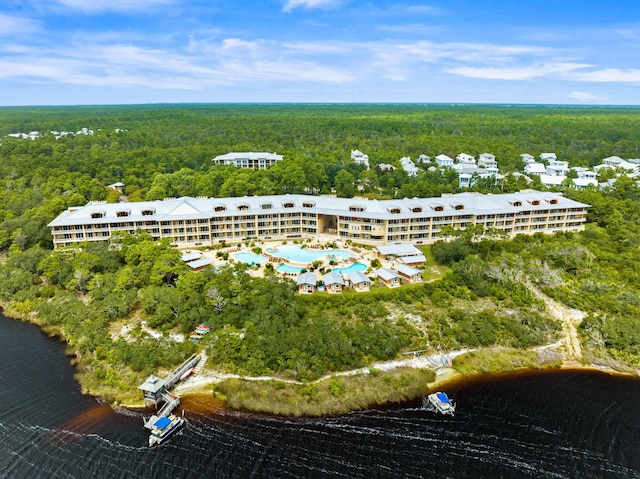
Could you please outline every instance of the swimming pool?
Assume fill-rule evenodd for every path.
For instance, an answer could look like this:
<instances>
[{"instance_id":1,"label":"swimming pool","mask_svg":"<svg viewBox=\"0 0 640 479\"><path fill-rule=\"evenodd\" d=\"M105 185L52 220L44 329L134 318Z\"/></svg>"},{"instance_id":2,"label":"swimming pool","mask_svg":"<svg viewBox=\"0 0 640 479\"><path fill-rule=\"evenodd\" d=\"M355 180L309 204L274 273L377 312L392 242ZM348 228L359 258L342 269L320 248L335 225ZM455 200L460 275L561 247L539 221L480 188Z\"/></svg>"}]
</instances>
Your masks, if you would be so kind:
<instances>
[{"instance_id":1,"label":"swimming pool","mask_svg":"<svg viewBox=\"0 0 640 479\"><path fill-rule=\"evenodd\" d=\"M321 258L327 257L328 259L333 260L349 258L355 256L354 253L348 251L337 249L330 249L318 250L306 248L302 248L297 245L281 245L269 252L274 256L289 260L297 263L308 264Z\"/></svg>"},{"instance_id":2,"label":"swimming pool","mask_svg":"<svg viewBox=\"0 0 640 479\"><path fill-rule=\"evenodd\" d=\"M245 252L241 252L234 255L234 258L239 261L252 265L259 265L263 263L267 258L261 255Z\"/></svg>"},{"instance_id":3,"label":"swimming pool","mask_svg":"<svg viewBox=\"0 0 640 479\"><path fill-rule=\"evenodd\" d=\"M297 274L301 272L303 268L301 267L294 266L287 264L281 264L276 267L276 268L279 272L284 273L288 273Z\"/></svg>"},{"instance_id":4,"label":"swimming pool","mask_svg":"<svg viewBox=\"0 0 640 479\"><path fill-rule=\"evenodd\" d=\"M367 265L362 263L355 263L347 267L339 268L335 268L331 270L334 272L340 274L347 274L352 271L358 271L363 272L367 270Z\"/></svg>"}]
</instances>

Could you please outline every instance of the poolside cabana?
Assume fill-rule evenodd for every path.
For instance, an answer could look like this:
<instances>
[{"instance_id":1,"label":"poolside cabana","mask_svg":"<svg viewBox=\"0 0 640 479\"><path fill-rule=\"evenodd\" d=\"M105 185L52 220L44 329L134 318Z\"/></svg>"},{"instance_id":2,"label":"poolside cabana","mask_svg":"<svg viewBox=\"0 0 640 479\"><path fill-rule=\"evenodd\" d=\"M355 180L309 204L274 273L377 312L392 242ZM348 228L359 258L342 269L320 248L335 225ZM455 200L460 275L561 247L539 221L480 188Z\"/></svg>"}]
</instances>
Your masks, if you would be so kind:
<instances>
[{"instance_id":1,"label":"poolside cabana","mask_svg":"<svg viewBox=\"0 0 640 479\"><path fill-rule=\"evenodd\" d=\"M355 291L360 292L370 291L370 286L372 281L363 273L359 271L350 271L347 275L347 280L348 285L352 287Z\"/></svg>"},{"instance_id":2,"label":"poolside cabana","mask_svg":"<svg viewBox=\"0 0 640 479\"><path fill-rule=\"evenodd\" d=\"M404 279L408 280L412 282L422 282L422 276L421 271L411 266L404 264L400 263L395 268L397 273Z\"/></svg>"},{"instance_id":3,"label":"poolside cabana","mask_svg":"<svg viewBox=\"0 0 640 479\"><path fill-rule=\"evenodd\" d=\"M297 279L298 292L301 294L308 294L313 293L316 289L316 275L310 272L306 272L300 274Z\"/></svg>"},{"instance_id":4,"label":"poolside cabana","mask_svg":"<svg viewBox=\"0 0 640 479\"><path fill-rule=\"evenodd\" d=\"M340 274L333 272L328 272L323 277L323 282L325 285L327 292L332 293L341 293L344 287L345 287L345 283L343 278Z\"/></svg>"},{"instance_id":5,"label":"poolside cabana","mask_svg":"<svg viewBox=\"0 0 640 479\"><path fill-rule=\"evenodd\" d=\"M400 285L401 281L401 277L394 271L390 269L386 268L381 268L377 270L376 269L375 273L382 283L389 287L396 287Z\"/></svg>"}]
</instances>

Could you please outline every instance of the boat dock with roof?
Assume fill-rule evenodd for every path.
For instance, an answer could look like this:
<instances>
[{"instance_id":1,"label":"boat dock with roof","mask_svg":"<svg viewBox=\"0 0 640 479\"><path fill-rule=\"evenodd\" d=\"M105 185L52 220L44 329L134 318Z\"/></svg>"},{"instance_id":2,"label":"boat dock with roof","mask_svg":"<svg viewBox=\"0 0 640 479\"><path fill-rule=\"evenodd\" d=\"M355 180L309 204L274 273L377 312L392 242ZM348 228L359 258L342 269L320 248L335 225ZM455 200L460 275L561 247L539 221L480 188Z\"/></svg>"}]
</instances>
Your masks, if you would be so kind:
<instances>
[{"instance_id":1,"label":"boat dock with roof","mask_svg":"<svg viewBox=\"0 0 640 479\"><path fill-rule=\"evenodd\" d=\"M165 440L184 424L184 419L171 414L180 404L180 398L171 392L171 388L180 381L184 380L197 371L201 370L203 364L206 359L205 355L193 355L180 365L165 380L151 374L139 388L143 391L145 406L152 405L160 409L148 419L144 421L144 426L151 431L149 445L159 444Z\"/></svg>"}]
</instances>

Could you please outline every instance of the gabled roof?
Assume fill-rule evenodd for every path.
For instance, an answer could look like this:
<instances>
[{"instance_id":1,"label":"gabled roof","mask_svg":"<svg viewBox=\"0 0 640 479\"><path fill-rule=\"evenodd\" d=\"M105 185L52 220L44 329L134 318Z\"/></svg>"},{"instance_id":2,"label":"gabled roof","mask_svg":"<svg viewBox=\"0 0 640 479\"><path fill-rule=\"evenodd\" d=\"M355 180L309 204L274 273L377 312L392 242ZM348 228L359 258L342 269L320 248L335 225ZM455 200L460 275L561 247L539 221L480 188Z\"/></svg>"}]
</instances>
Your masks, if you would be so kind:
<instances>
[{"instance_id":1,"label":"gabled roof","mask_svg":"<svg viewBox=\"0 0 640 479\"><path fill-rule=\"evenodd\" d=\"M359 271L350 271L346 274L349 280L352 284L367 283L371 283L371 281L368 276L367 276L363 273Z\"/></svg>"},{"instance_id":2,"label":"gabled roof","mask_svg":"<svg viewBox=\"0 0 640 479\"><path fill-rule=\"evenodd\" d=\"M395 278L396 279L400 279L400 277L396 272L391 270L392 269L385 268L381 268L375 271L375 272L378 277L386 281L389 281Z\"/></svg>"},{"instance_id":3,"label":"gabled roof","mask_svg":"<svg viewBox=\"0 0 640 479\"><path fill-rule=\"evenodd\" d=\"M422 254L415 254L417 255L403 256L398 259L404 263L409 263L413 264L420 263L425 263L426 259L424 255Z\"/></svg>"},{"instance_id":4,"label":"gabled roof","mask_svg":"<svg viewBox=\"0 0 640 479\"><path fill-rule=\"evenodd\" d=\"M404 243L400 244L386 245L382 245L375 247L379 252L384 255L405 256L409 256L419 254L422 252L412 244Z\"/></svg>"},{"instance_id":5,"label":"gabled roof","mask_svg":"<svg viewBox=\"0 0 640 479\"><path fill-rule=\"evenodd\" d=\"M323 282L325 285L336 284L345 285L344 279L343 279L342 275L339 274L335 272L331 271L332 272L326 273L323 277Z\"/></svg>"},{"instance_id":6,"label":"gabled roof","mask_svg":"<svg viewBox=\"0 0 640 479\"><path fill-rule=\"evenodd\" d=\"M401 263L396 266L396 271L401 274L407 276L414 276L418 274L420 274L420 270L417 269L413 267Z\"/></svg>"},{"instance_id":7,"label":"gabled roof","mask_svg":"<svg viewBox=\"0 0 640 479\"><path fill-rule=\"evenodd\" d=\"M213 263L213 260L210 258L203 258L198 260L192 261L187 263L187 265L193 269L197 269L209 265Z\"/></svg>"},{"instance_id":8,"label":"gabled roof","mask_svg":"<svg viewBox=\"0 0 640 479\"><path fill-rule=\"evenodd\" d=\"M311 285L315 286L316 284L316 275L310 272L300 273L297 279L297 284L298 286L303 285Z\"/></svg>"}]
</instances>

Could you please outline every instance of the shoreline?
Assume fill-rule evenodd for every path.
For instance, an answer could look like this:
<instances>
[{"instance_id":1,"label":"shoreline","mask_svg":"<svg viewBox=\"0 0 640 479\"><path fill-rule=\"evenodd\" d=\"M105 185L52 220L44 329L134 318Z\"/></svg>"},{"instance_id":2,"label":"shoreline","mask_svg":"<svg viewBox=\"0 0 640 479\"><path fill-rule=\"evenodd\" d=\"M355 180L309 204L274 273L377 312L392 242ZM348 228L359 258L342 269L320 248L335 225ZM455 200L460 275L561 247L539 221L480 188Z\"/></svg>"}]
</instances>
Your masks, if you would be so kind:
<instances>
[{"instance_id":1,"label":"shoreline","mask_svg":"<svg viewBox=\"0 0 640 479\"><path fill-rule=\"evenodd\" d=\"M485 371L477 369L467 372L460 372L454 367L435 367L428 357L439 359L444 354L453 359L468 353L481 352L494 356L505 350L501 348L490 348L475 351L467 348L443 353L439 351L430 355L417 356L407 359L399 359L374 363L370 366L352 370L328 374L309 384L315 384L337 378L347 378L351 376L370 375L372 371L390 372L399 368L408 368L435 371L435 379L424 384L424 394L434 389L469 376L506 373L519 371L553 369L595 371L616 375L639 378L640 372L623 364L628 370L624 371L605 365L590 363L586 364L576 360L575 356L559 351L561 363L555 366L539 363L535 366L518 367ZM54 337L65 344L70 363L76 370L76 379L83 394L91 395L99 401L109 404L114 410L121 409L142 410L146 409L143 400L135 401L122 399L110 401L103 396L87 387L78 379L83 361L55 327L49 327L38 322L33 314L23 314L13 310L7 302L0 302L2 312L6 317L36 325L50 337ZM235 374L205 371L197 375L192 375L174 388L174 393L185 396L208 395L214 400L221 400L214 395L214 385L229 379L252 382L265 381L277 382L299 386L308 384L270 376L254 377L245 377ZM546 350L559 346L558 342L532 349L536 351ZM369 405L373 407L389 402L384 400L379 400ZM230 410L237 410L225 403L223 407ZM513 349L508 352L520 352L533 350L519 350ZM324 415L330 415L330 410Z\"/></svg>"}]
</instances>

